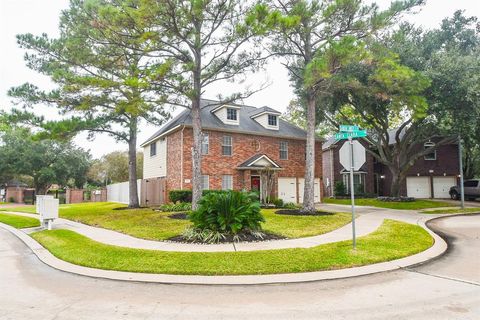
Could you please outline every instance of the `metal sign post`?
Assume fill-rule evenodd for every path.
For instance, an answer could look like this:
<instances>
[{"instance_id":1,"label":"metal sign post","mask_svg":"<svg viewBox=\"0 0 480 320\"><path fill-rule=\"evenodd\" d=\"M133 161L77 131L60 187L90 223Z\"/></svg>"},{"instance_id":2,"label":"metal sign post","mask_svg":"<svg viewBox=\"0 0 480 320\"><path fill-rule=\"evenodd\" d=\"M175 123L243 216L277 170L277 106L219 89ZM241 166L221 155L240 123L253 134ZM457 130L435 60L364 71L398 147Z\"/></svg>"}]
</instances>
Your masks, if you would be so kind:
<instances>
[{"instance_id":1,"label":"metal sign post","mask_svg":"<svg viewBox=\"0 0 480 320\"><path fill-rule=\"evenodd\" d=\"M355 148L354 138L367 137L367 132L354 125L341 125L339 133L335 134L335 139L340 140L348 140L350 145L349 148L349 153L344 152L344 146L346 149L346 145L343 146L340 151L340 161L346 170L350 170L350 187L352 219L352 235L353 249L356 249L356 240L355 217L355 201L354 178L354 171L359 169L365 162L364 148L356 141L357 146ZM355 159L355 150L357 150L358 157ZM363 149L363 153L358 151Z\"/></svg>"},{"instance_id":2,"label":"metal sign post","mask_svg":"<svg viewBox=\"0 0 480 320\"><path fill-rule=\"evenodd\" d=\"M464 184L463 165L463 160L462 141L460 135L458 137L459 148L458 146L459 153L459 157L460 175L460 183L461 203L461 209L463 210L465 207L465 203Z\"/></svg>"},{"instance_id":3,"label":"metal sign post","mask_svg":"<svg viewBox=\"0 0 480 320\"><path fill-rule=\"evenodd\" d=\"M350 158L351 162L350 169L350 191L351 195L352 227L352 233L353 249L356 249L356 240L355 219L355 213L354 182L354 156L353 141L352 137L349 137L350 149Z\"/></svg>"}]
</instances>

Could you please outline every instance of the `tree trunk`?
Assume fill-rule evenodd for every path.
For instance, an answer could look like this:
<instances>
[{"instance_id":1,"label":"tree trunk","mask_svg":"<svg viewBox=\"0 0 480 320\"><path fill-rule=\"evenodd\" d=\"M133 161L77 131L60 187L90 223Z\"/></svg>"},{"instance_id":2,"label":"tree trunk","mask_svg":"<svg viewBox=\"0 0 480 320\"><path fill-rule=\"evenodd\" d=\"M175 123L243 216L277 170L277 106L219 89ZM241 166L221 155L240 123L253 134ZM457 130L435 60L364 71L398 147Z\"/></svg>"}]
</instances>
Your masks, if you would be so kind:
<instances>
[{"instance_id":1,"label":"tree trunk","mask_svg":"<svg viewBox=\"0 0 480 320\"><path fill-rule=\"evenodd\" d=\"M316 100L313 95L309 95L307 102L307 129L306 152L305 179L304 189L303 204L303 212L311 213L315 212L314 193L314 186L315 164L315 122L316 124L315 116Z\"/></svg>"},{"instance_id":2,"label":"tree trunk","mask_svg":"<svg viewBox=\"0 0 480 320\"><path fill-rule=\"evenodd\" d=\"M395 169L389 168L392 175L392 180L391 185L390 196L395 197L399 197L401 196L400 192L402 183L405 181L405 176L400 173L399 170Z\"/></svg>"},{"instance_id":3,"label":"tree trunk","mask_svg":"<svg viewBox=\"0 0 480 320\"><path fill-rule=\"evenodd\" d=\"M192 210L196 210L198 206L198 202L202 196L201 175L201 149L202 133L200 113L200 98L199 98L192 102L192 117L193 137L192 160Z\"/></svg>"},{"instance_id":4,"label":"tree trunk","mask_svg":"<svg viewBox=\"0 0 480 320\"><path fill-rule=\"evenodd\" d=\"M129 163L128 167L129 177L129 208L140 208L139 201L137 183L137 174L136 170L137 164L137 152L136 148L137 140L137 131L138 119L132 116L130 124L130 136L128 153Z\"/></svg>"}]
</instances>

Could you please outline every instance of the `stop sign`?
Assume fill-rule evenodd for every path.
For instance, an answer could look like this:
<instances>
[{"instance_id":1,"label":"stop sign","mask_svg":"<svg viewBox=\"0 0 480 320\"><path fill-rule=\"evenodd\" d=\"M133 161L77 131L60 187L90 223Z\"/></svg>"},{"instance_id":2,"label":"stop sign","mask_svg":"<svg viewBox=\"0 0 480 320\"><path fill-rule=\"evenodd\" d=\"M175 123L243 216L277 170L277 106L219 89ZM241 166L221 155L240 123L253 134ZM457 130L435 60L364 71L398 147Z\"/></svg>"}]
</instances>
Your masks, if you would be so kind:
<instances>
[{"instance_id":1,"label":"stop sign","mask_svg":"<svg viewBox=\"0 0 480 320\"><path fill-rule=\"evenodd\" d=\"M361 143L354 139L353 144L353 159L354 161L353 166L355 171L358 171L363 165L366 161L366 152L364 147ZM341 164L345 169L349 171L351 167L351 157L350 152L351 146L349 141L346 141L340 149L339 154Z\"/></svg>"}]
</instances>

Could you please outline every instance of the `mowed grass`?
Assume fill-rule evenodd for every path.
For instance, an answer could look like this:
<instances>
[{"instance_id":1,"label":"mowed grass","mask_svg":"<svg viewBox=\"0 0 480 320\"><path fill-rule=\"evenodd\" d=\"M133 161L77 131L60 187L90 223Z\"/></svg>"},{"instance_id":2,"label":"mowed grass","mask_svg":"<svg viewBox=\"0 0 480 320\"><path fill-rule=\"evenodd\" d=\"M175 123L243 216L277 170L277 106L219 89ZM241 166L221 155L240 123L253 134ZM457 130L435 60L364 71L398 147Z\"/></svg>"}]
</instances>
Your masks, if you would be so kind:
<instances>
[{"instance_id":1,"label":"mowed grass","mask_svg":"<svg viewBox=\"0 0 480 320\"><path fill-rule=\"evenodd\" d=\"M422 227L392 220L385 220L381 227L376 231L357 240L357 249L353 251L351 241L345 241L323 245L306 249L287 249L263 251L241 252L217 252L213 253L191 252L173 252L133 249L101 244L69 230L63 230L43 231L32 234L33 238L39 242L54 255L63 260L82 266L109 270L152 273L195 275L235 275L288 273L338 269L359 266L402 258L425 250L433 244L433 238Z\"/></svg>"},{"instance_id":2,"label":"mowed grass","mask_svg":"<svg viewBox=\"0 0 480 320\"><path fill-rule=\"evenodd\" d=\"M403 210L417 210L430 208L451 207L456 205L447 202L424 200L416 200L412 202L391 202L381 201L374 199L365 198L363 199L355 199L355 204L361 206L369 206L383 208ZM343 199L323 198L324 203L336 204L351 205L351 199Z\"/></svg>"},{"instance_id":3,"label":"mowed grass","mask_svg":"<svg viewBox=\"0 0 480 320\"><path fill-rule=\"evenodd\" d=\"M288 238L298 238L318 235L330 232L343 226L351 222L351 214L347 213L335 213L331 215L319 216L292 216L275 214L276 209L265 209L261 211L266 221L263 225L264 231L284 236Z\"/></svg>"},{"instance_id":4,"label":"mowed grass","mask_svg":"<svg viewBox=\"0 0 480 320\"><path fill-rule=\"evenodd\" d=\"M421 213L428 214L459 214L476 213L480 213L480 208L467 208L463 209L457 208L455 209L447 209L429 210L425 210L421 211Z\"/></svg>"},{"instance_id":5,"label":"mowed grass","mask_svg":"<svg viewBox=\"0 0 480 320\"><path fill-rule=\"evenodd\" d=\"M0 213L0 222L11 226L18 229L36 227L40 226L39 220L38 219L22 216L12 214Z\"/></svg>"},{"instance_id":6,"label":"mowed grass","mask_svg":"<svg viewBox=\"0 0 480 320\"><path fill-rule=\"evenodd\" d=\"M96 203L69 204L60 206L59 215L63 218L93 226L114 230L140 238L152 240L165 240L180 234L191 224L188 220L172 219L168 217L173 212L163 212L155 211L150 208L132 209L126 209L126 205L115 203ZM352 219L349 213L337 213L325 216L294 216L276 215L274 209L262 210L266 220L263 226L265 231L289 238L305 237L327 233L349 223ZM35 213L35 206L27 206L10 211Z\"/></svg>"}]
</instances>

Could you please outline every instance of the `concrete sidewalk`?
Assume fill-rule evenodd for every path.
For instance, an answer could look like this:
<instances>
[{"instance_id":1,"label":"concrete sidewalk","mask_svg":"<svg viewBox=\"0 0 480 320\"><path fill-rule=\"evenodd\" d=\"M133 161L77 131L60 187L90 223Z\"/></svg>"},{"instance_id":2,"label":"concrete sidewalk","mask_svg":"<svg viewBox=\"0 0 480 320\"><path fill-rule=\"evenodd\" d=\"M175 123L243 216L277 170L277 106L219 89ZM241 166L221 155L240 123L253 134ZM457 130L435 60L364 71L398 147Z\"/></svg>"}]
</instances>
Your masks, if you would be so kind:
<instances>
[{"instance_id":1,"label":"concrete sidewalk","mask_svg":"<svg viewBox=\"0 0 480 320\"><path fill-rule=\"evenodd\" d=\"M138 238L116 231L95 227L65 219L59 218L53 223L53 229L65 229L73 231L101 243L123 247L138 249L184 252L223 252L271 250L293 248L309 248L324 244L352 239L352 223L325 234L309 237L293 239L219 244L196 244L148 240ZM363 206L358 206L357 211L358 215L355 221L357 238L366 235L378 229L385 219L391 219L409 223L422 225L427 220L443 216L442 214L420 214L416 211L408 210L397 210ZM317 209L331 211L346 211L350 210L350 205L320 204ZM35 218L39 218L36 214L4 211L7 213L20 215ZM42 230L42 228L32 228L23 230L28 233Z\"/></svg>"},{"instance_id":2,"label":"concrete sidewalk","mask_svg":"<svg viewBox=\"0 0 480 320\"><path fill-rule=\"evenodd\" d=\"M325 234L310 237L282 240L278 240L255 242L246 242L223 244L197 244L181 243L166 241L157 241L141 239L115 231L91 226L65 219L60 218L55 220L53 225L53 229L65 229L73 231L99 242L112 245L131 248L140 249L185 252L222 252L245 251L270 250L292 248L308 248L323 244L348 240L352 240L352 224L350 223L340 228ZM364 214L356 219L356 233L358 237L366 235L376 230L383 222L386 216L379 214ZM34 218L38 218L38 215L26 213L12 212L6 212L8 213L20 215ZM42 228L32 228L23 230L28 233L43 230ZM416 223L415 219L409 222Z\"/></svg>"},{"instance_id":3,"label":"concrete sidewalk","mask_svg":"<svg viewBox=\"0 0 480 320\"><path fill-rule=\"evenodd\" d=\"M353 268L323 271L300 273L261 275L227 276L203 276L193 275L189 276L181 275L139 273L116 271L97 269L76 265L59 259L54 256L46 249L24 232L2 223L0 223L0 227L10 232L23 241L42 262L56 269L79 275L114 280L141 282L148 282L170 284L197 284L220 285L243 285L293 283L326 280L353 277L394 270L420 264L442 255L447 250L447 245L445 241L426 227L425 220L429 220L434 217L425 217L416 221L431 234L434 239L434 245L427 250L411 256L395 260Z\"/></svg>"}]
</instances>

